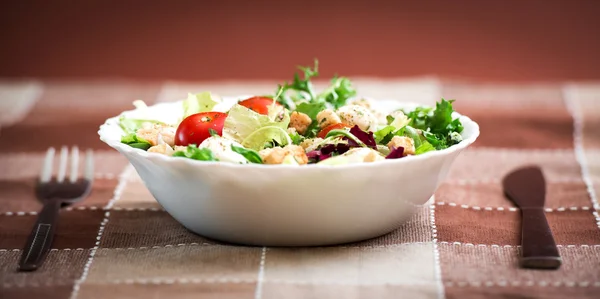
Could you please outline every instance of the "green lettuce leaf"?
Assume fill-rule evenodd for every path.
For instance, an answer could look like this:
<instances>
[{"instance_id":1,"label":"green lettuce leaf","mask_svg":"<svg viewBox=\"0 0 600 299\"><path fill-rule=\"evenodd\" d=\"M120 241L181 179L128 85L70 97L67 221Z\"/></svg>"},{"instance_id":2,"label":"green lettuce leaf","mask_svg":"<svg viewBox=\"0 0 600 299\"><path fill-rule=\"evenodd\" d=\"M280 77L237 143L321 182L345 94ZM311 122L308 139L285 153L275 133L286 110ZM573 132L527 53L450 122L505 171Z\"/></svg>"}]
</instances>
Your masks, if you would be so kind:
<instances>
[{"instance_id":1,"label":"green lettuce leaf","mask_svg":"<svg viewBox=\"0 0 600 299\"><path fill-rule=\"evenodd\" d=\"M293 142L288 134L287 130L281 128L277 126L266 126L258 129L253 132L241 142L241 145L247 148L254 150L261 150L265 148L268 144L273 143L279 145L287 145Z\"/></svg>"},{"instance_id":2,"label":"green lettuce leaf","mask_svg":"<svg viewBox=\"0 0 600 299\"><path fill-rule=\"evenodd\" d=\"M463 137L459 134L464 129L460 119L453 119L452 114L454 111L452 104L455 100L446 100L442 98L441 101L436 103L435 109L428 107L419 107L409 112L405 112L411 120L410 125L415 128L422 130L422 135L435 149L440 150L461 142Z\"/></svg>"},{"instance_id":3,"label":"green lettuce leaf","mask_svg":"<svg viewBox=\"0 0 600 299\"><path fill-rule=\"evenodd\" d=\"M410 125L415 128L430 132L434 134L438 134L446 136L452 132L462 132L463 128L462 124L459 119L453 119L452 114L454 111L452 104L455 100L446 100L442 98L441 101L436 103L435 109L428 107L418 107L412 111L405 113L411 120Z\"/></svg>"},{"instance_id":4,"label":"green lettuce leaf","mask_svg":"<svg viewBox=\"0 0 600 299\"><path fill-rule=\"evenodd\" d=\"M134 133L129 134L121 137L121 143L123 143L135 148L146 150L150 148L151 147L151 143L144 139L139 137Z\"/></svg>"},{"instance_id":5,"label":"green lettuce leaf","mask_svg":"<svg viewBox=\"0 0 600 299\"><path fill-rule=\"evenodd\" d=\"M317 122L318 121L313 121L308 127L304 135L305 138L315 138L320 131L321 130Z\"/></svg>"},{"instance_id":6,"label":"green lettuce leaf","mask_svg":"<svg viewBox=\"0 0 600 299\"><path fill-rule=\"evenodd\" d=\"M393 116L389 115L386 116L387 125L389 125L393 122L395 118Z\"/></svg>"},{"instance_id":7,"label":"green lettuce leaf","mask_svg":"<svg viewBox=\"0 0 600 299\"><path fill-rule=\"evenodd\" d=\"M262 158L260 156L256 151L233 145L231 145L231 149L235 152L245 157L249 162L259 164L263 164Z\"/></svg>"},{"instance_id":8,"label":"green lettuce leaf","mask_svg":"<svg viewBox=\"0 0 600 299\"><path fill-rule=\"evenodd\" d=\"M434 146L427 141L423 141L420 146L416 148L415 153L415 155L419 155L430 151L434 151L436 150Z\"/></svg>"},{"instance_id":9,"label":"green lettuce leaf","mask_svg":"<svg viewBox=\"0 0 600 299\"><path fill-rule=\"evenodd\" d=\"M203 92L196 94L188 93L188 98L183 102L184 118L197 113L210 111L219 103L219 99L214 95L210 92Z\"/></svg>"},{"instance_id":10,"label":"green lettuce leaf","mask_svg":"<svg viewBox=\"0 0 600 299\"><path fill-rule=\"evenodd\" d=\"M323 101L331 105L333 109L337 109L345 105L348 99L356 95L357 93L351 82L348 78L344 77L337 77L332 79L330 86L317 96L317 102Z\"/></svg>"},{"instance_id":11,"label":"green lettuce leaf","mask_svg":"<svg viewBox=\"0 0 600 299\"><path fill-rule=\"evenodd\" d=\"M430 119L429 127L432 133L439 133L445 135L453 131L460 129L459 134L462 130L462 125L459 120L453 121L452 114L454 111L452 106L453 100L448 101L442 98L441 102L436 102L436 107Z\"/></svg>"},{"instance_id":12,"label":"green lettuce leaf","mask_svg":"<svg viewBox=\"0 0 600 299\"><path fill-rule=\"evenodd\" d=\"M283 107L278 105L277 106L275 101L273 101L273 104L267 107L268 112L267 116L269 120L274 121L283 121L286 117L290 116L286 114L289 112ZM289 120L288 118L288 122L289 124Z\"/></svg>"},{"instance_id":13,"label":"green lettuce leaf","mask_svg":"<svg viewBox=\"0 0 600 299\"><path fill-rule=\"evenodd\" d=\"M386 144L395 136L402 136L404 132L404 127L411 122L409 118L402 114L395 118L390 115L387 116L389 124L386 126L374 132L374 136L376 143L381 144Z\"/></svg>"},{"instance_id":14,"label":"green lettuce leaf","mask_svg":"<svg viewBox=\"0 0 600 299\"><path fill-rule=\"evenodd\" d=\"M277 127L285 131L285 135L289 138L286 130L290 122L290 118L288 114L285 110L281 110L280 113L270 116L259 114L252 110L238 104L235 104L229 111L227 118L225 119L222 136L235 141L241 143L253 133L258 130L264 127Z\"/></svg>"},{"instance_id":15,"label":"green lettuce leaf","mask_svg":"<svg viewBox=\"0 0 600 299\"><path fill-rule=\"evenodd\" d=\"M424 138L430 143L438 150L442 149L447 148L447 142L445 137L441 134L434 134L427 131L423 131L422 133Z\"/></svg>"},{"instance_id":16,"label":"green lettuce leaf","mask_svg":"<svg viewBox=\"0 0 600 299\"><path fill-rule=\"evenodd\" d=\"M292 110L298 102L307 100L310 101L315 98L315 94L313 85L311 81L311 78L318 76L318 60L315 58L314 64L314 68L299 66L297 67L304 73L304 77L302 80L299 74L295 73L292 83L286 82L283 86L279 86L283 92L281 96L276 100L288 109ZM287 93L289 91L295 92L291 96Z\"/></svg>"},{"instance_id":17,"label":"green lettuce leaf","mask_svg":"<svg viewBox=\"0 0 600 299\"><path fill-rule=\"evenodd\" d=\"M183 157L196 160L205 161L218 161L211 150L207 148L199 148L195 145L191 144L193 145L188 145L186 149L181 151L177 151L172 155L175 157Z\"/></svg>"},{"instance_id":18,"label":"green lettuce leaf","mask_svg":"<svg viewBox=\"0 0 600 299\"><path fill-rule=\"evenodd\" d=\"M141 119L125 118L125 116L120 116L119 119L119 125L123 130L126 134L133 134L137 132L137 130L141 128L144 123L149 123L156 124L165 125L165 123L158 121L155 120Z\"/></svg>"},{"instance_id":19,"label":"green lettuce leaf","mask_svg":"<svg viewBox=\"0 0 600 299\"><path fill-rule=\"evenodd\" d=\"M377 144L387 144L391 139L396 128L394 126L388 125L374 132L374 137Z\"/></svg>"},{"instance_id":20,"label":"green lettuce leaf","mask_svg":"<svg viewBox=\"0 0 600 299\"><path fill-rule=\"evenodd\" d=\"M430 107L418 107L413 110L408 112L404 111L404 114L410 119L411 119L410 125L414 128L425 130L429 127L429 123L430 113L432 112L432 108Z\"/></svg>"},{"instance_id":21,"label":"green lettuce leaf","mask_svg":"<svg viewBox=\"0 0 600 299\"><path fill-rule=\"evenodd\" d=\"M297 108L303 102L311 104L323 104L330 108L336 109L346 104L347 100L357 94L349 78L343 77L335 77L330 81L330 85L320 93L316 95L311 79L319 75L318 66L318 60L315 59L313 68L300 66L298 67L304 75L302 79L296 71L292 83L286 83L280 88L284 91L281 96L276 100L289 110L295 110L300 109L304 110L307 108ZM292 91L292 95L288 94ZM298 111L305 113L304 111Z\"/></svg>"},{"instance_id":22,"label":"green lettuce leaf","mask_svg":"<svg viewBox=\"0 0 600 299\"><path fill-rule=\"evenodd\" d=\"M316 119L318 113L323 110L327 108L326 103L322 102L315 102L311 103L307 102L302 102L298 104L295 111L300 112L306 114L311 118L312 122L304 133L304 137L308 138L312 138L316 136L320 130L320 128Z\"/></svg>"},{"instance_id":23,"label":"green lettuce leaf","mask_svg":"<svg viewBox=\"0 0 600 299\"><path fill-rule=\"evenodd\" d=\"M405 115L401 113L399 113L399 115L395 117L393 121L389 124L392 126L396 128L396 129L400 129L404 127L410 123L410 119Z\"/></svg>"},{"instance_id":24,"label":"green lettuce leaf","mask_svg":"<svg viewBox=\"0 0 600 299\"><path fill-rule=\"evenodd\" d=\"M304 137L297 132L292 132L294 133L289 133L289 136L292 142L292 144L297 145L301 144L305 139L305 137Z\"/></svg>"},{"instance_id":25,"label":"green lettuce leaf","mask_svg":"<svg viewBox=\"0 0 600 299\"><path fill-rule=\"evenodd\" d=\"M303 102L299 104L298 104L295 110L295 111L303 113L308 115L313 121L313 122L316 121L317 114L321 111L327 108L324 102L308 103L310 102Z\"/></svg>"},{"instance_id":26,"label":"green lettuce leaf","mask_svg":"<svg viewBox=\"0 0 600 299\"><path fill-rule=\"evenodd\" d=\"M404 131L405 134L404 135L413 139L415 148L418 148L422 143L421 138L418 133L416 129L410 126L405 126Z\"/></svg>"},{"instance_id":27,"label":"green lettuce leaf","mask_svg":"<svg viewBox=\"0 0 600 299\"><path fill-rule=\"evenodd\" d=\"M126 118L123 114L119 118L119 125L121 128L127 135L135 133L142 127L144 123L156 124L165 125L163 122L149 119L148 107L143 100L134 100L133 104L138 112L139 118Z\"/></svg>"}]
</instances>

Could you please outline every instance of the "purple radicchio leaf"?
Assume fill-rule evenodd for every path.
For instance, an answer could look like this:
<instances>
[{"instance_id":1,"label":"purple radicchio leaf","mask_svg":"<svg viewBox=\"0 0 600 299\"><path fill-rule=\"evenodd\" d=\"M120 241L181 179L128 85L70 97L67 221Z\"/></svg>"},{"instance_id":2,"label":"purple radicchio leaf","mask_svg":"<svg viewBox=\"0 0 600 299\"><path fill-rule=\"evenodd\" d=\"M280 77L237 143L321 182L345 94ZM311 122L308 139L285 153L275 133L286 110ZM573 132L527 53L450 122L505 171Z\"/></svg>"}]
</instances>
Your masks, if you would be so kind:
<instances>
[{"instance_id":1,"label":"purple radicchio leaf","mask_svg":"<svg viewBox=\"0 0 600 299\"><path fill-rule=\"evenodd\" d=\"M386 157L386 159L396 159L401 158L403 157L404 149L403 147L399 147L397 148L393 148L393 149Z\"/></svg>"},{"instance_id":2,"label":"purple radicchio leaf","mask_svg":"<svg viewBox=\"0 0 600 299\"><path fill-rule=\"evenodd\" d=\"M336 145L334 144L326 144L319 149L322 154L328 155L336 151Z\"/></svg>"},{"instance_id":3,"label":"purple radicchio leaf","mask_svg":"<svg viewBox=\"0 0 600 299\"><path fill-rule=\"evenodd\" d=\"M350 148L347 144L339 143L337 144L328 144L322 147L320 150L323 154L330 154L335 153L339 155L344 153L348 151Z\"/></svg>"},{"instance_id":4,"label":"purple radicchio leaf","mask_svg":"<svg viewBox=\"0 0 600 299\"><path fill-rule=\"evenodd\" d=\"M351 148L357 147L361 147L360 146L357 142L352 139L349 138L345 136L341 139L347 141L347 145Z\"/></svg>"},{"instance_id":5,"label":"purple radicchio leaf","mask_svg":"<svg viewBox=\"0 0 600 299\"><path fill-rule=\"evenodd\" d=\"M352 134L369 147L373 149L377 149L376 141L375 140L373 134L373 132L366 132L362 130L356 125L350 129L350 133ZM353 140L352 143L356 143Z\"/></svg>"},{"instance_id":6,"label":"purple radicchio leaf","mask_svg":"<svg viewBox=\"0 0 600 299\"><path fill-rule=\"evenodd\" d=\"M324 160L332 156L330 155L332 154L324 154L319 150L315 150L311 151L306 154L308 158L309 162L314 163Z\"/></svg>"},{"instance_id":7,"label":"purple radicchio leaf","mask_svg":"<svg viewBox=\"0 0 600 299\"><path fill-rule=\"evenodd\" d=\"M346 153L350 148L350 146L348 144L340 143L336 145L336 149L335 152L340 155Z\"/></svg>"},{"instance_id":8,"label":"purple radicchio leaf","mask_svg":"<svg viewBox=\"0 0 600 299\"><path fill-rule=\"evenodd\" d=\"M324 146L317 150L312 151L307 153L307 156L310 161L314 163L330 158L334 154L340 155L348 151L351 148L346 144L340 143L338 144L328 144Z\"/></svg>"}]
</instances>

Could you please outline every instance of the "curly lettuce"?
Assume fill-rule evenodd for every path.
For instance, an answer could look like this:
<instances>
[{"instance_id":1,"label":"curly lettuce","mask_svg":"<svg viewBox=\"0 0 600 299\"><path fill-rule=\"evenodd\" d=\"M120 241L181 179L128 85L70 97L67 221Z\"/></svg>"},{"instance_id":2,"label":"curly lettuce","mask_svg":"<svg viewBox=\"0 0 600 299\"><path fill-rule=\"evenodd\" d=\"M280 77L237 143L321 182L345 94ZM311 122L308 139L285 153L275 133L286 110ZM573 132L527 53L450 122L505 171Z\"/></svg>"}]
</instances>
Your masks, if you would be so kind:
<instances>
[{"instance_id":1,"label":"curly lettuce","mask_svg":"<svg viewBox=\"0 0 600 299\"><path fill-rule=\"evenodd\" d=\"M305 74L302 79L298 73L294 73L294 80L290 83L286 82L283 86L278 86L278 91L283 91L281 96L276 100L288 109L306 114L311 118L312 122L303 136L310 138L315 136L319 129L316 119L317 114L321 111L328 108L333 109L337 109L345 105L349 99L356 95L356 91L349 78L343 77L334 77L330 82L329 86L319 93L315 92L311 79L319 75L318 66L318 60L315 59L314 68L301 66L297 67Z\"/></svg>"},{"instance_id":2,"label":"curly lettuce","mask_svg":"<svg viewBox=\"0 0 600 299\"><path fill-rule=\"evenodd\" d=\"M454 111L452 104L455 100L446 100L442 98L441 101L436 103L435 109L428 107L419 107L411 111L404 112L411 120L409 124L412 128L420 130L420 134L423 138L416 138L412 136L415 141L415 148L421 146L421 139L425 140L438 150L444 149L453 145L460 143L462 139L461 133L464 128L459 118L454 119L452 115ZM425 150L424 148L421 152Z\"/></svg>"}]
</instances>

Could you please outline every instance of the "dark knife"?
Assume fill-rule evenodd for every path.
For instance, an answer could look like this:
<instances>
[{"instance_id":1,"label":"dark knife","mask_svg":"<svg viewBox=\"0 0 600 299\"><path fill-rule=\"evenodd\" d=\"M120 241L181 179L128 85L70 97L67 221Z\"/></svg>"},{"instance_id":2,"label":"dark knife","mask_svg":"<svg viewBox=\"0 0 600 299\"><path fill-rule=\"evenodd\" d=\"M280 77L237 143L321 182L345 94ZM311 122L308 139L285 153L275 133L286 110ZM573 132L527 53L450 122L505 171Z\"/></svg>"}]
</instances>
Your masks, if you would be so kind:
<instances>
[{"instance_id":1,"label":"dark knife","mask_svg":"<svg viewBox=\"0 0 600 299\"><path fill-rule=\"evenodd\" d=\"M522 234L521 247L522 251L521 262L521 266L525 268L544 269L558 269L562 263L556 244L546 218L544 209L546 194L546 186L544 177L540 168L536 166L528 166L516 170L507 175L502 182L505 195L518 206L521 211L522 219Z\"/></svg>"}]
</instances>

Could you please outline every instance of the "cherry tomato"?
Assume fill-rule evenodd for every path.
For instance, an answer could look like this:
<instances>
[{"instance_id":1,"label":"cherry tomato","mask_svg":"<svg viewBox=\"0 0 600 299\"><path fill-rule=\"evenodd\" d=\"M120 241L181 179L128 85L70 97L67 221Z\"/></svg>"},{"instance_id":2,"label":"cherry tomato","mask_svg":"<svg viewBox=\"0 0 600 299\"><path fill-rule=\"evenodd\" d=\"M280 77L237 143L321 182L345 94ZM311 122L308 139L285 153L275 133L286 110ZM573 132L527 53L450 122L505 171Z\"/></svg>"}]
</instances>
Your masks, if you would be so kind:
<instances>
[{"instance_id":1,"label":"cherry tomato","mask_svg":"<svg viewBox=\"0 0 600 299\"><path fill-rule=\"evenodd\" d=\"M325 138L328 133L332 130L337 129L347 128L351 128L351 127L345 124L341 123L336 123L338 124L333 124L326 127L321 130L317 135L317 137L321 138Z\"/></svg>"},{"instance_id":2,"label":"cherry tomato","mask_svg":"<svg viewBox=\"0 0 600 299\"><path fill-rule=\"evenodd\" d=\"M244 100L240 102L239 103L239 104L252 110L260 114L267 115L268 113L268 107L273 104L273 99L265 97L256 96ZM276 106L280 106L282 105L276 102L275 104Z\"/></svg>"},{"instance_id":3,"label":"cherry tomato","mask_svg":"<svg viewBox=\"0 0 600 299\"><path fill-rule=\"evenodd\" d=\"M179 125L176 131L175 139L174 141L176 145L186 146L192 144L200 145L203 141L211 136L210 129L214 130L218 135L222 135L222 131L227 114L225 113L212 111L214 112L203 112L191 115L185 118Z\"/></svg>"}]
</instances>

